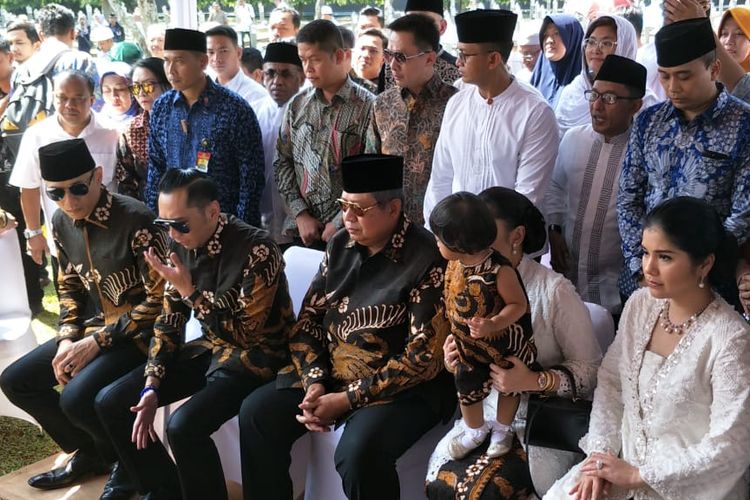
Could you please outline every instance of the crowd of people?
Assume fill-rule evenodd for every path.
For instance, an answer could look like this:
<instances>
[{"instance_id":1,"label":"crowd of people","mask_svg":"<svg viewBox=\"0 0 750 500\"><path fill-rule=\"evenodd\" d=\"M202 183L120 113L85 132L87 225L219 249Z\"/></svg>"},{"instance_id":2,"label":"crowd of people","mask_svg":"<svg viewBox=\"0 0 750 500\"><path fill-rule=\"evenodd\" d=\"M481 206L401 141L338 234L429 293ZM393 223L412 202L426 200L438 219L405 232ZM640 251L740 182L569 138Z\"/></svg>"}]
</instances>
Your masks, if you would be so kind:
<instances>
[{"instance_id":1,"label":"crowd of people","mask_svg":"<svg viewBox=\"0 0 750 500\"><path fill-rule=\"evenodd\" d=\"M742 499L750 496L750 326L750 251L750 8L729 8L713 30L709 5L698 0L665 0L663 25L652 43L641 45L642 19L636 9L596 13L585 25L573 16L554 14L514 44L518 15L506 10L472 10L454 16L459 43L455 57L440 44L446 29L442 0L407 0L405 14L385 26L378 8L363 8L355 32L324 18L302 25L299 12L283 4L270 13L271 43L262 51L243 47L242 30L230 27L218 3L212 7L213 26L206 30L150 28L146 48L129 41L115 20L88 33L100 56L73 48L79 32L73 12L55 3L42 8L35 23L14 22L0 46L0 231L18 230L29 305L38 314L48 258L60 304L58 335L3 370L0 387L10 401L31 415L70 457L64 465L28 479L34 489L66 488L93 474L109 474L102 500L228 498L220 457L210 435L239 415L243 495L247 499L291 499L290 450L300 436L345 425L333 459L349 499L398 499L397 460L431 428L458 418L427 463L426 496L431 499L601 498L642 499ZM590 403L588 430L575 447L534 444L528 416L530 396ZM322 261L295 318L283 252L293 245L320 250ZM618 329L612 345L601 344L585 303L604 307ZM190 396L165 422L170 454L154 432L156 409ZM202 337L185 342L188 321L198 321Z\"/></svg>"}]
</instances>

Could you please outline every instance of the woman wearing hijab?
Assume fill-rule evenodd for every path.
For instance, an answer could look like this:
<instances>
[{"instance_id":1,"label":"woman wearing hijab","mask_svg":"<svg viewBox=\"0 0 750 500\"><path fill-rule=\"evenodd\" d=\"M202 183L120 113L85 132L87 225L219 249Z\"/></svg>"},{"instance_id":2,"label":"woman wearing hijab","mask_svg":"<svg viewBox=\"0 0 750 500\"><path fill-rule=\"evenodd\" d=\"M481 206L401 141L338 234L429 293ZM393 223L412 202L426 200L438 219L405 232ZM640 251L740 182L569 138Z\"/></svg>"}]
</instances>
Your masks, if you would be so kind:
<instances>
[{"instance_id":1,"label":"woman wearing hijab","mask_svg":"<svg viewBox=\"0 0 750 500\"><path fill-rule=\"evenodd\" d=\"M539 58L532 74L531 84L538 89L554 109L557 105L561 89L571 83L580 71L581 65L581 46L584 34L583 30L578 20L574 16L560 14L545 17L539 35L545 56Z\"/></svg>"},{"instance_id":2,"label":"woman wearing hijab","mask_svg":"<svg viewBox=\"0 0 750 500\"><path fill-rule=\"evenodd\" d=\"M630 59L635 61L637 50L637 36L635 30L630 22L620 16L607 14L598 17L589 24L581 49L582 61L582 70L572 83L561 90L559 100L555 112L562 136L569 128L592 123L588 103L584 96L584 92L591 89L594 80L604 60L608 55L613 54ZM643 109L657 103L657 97L648 91L643 100Z\"/></svg>"},{"instance_id":3,"label":"woman wearing hijab","mask_svg":"<svg viewBox=\"0 0 750 500\"><path fill-rule=\"evenodd\" d=\"M133 118L141 111L136 99L132 96L129 88L131 67L127 64L122 62L111 62L104 66L100 81L102 96L104 103L99 115L108 128L112 128L122 132Z\"/></svg>"},{"instance_id":4,"label":"woman wearing hijab","mask_svg":"<svg viewBox=\"0 0 750 500\"><path fill-rule=\"evenodd\" d=\"M750 8L742 6L731 8L724 12L718 29L719 39L722 45L733 59L742 66L746 73L750 70Z\"/></svg>"}]
</instances>

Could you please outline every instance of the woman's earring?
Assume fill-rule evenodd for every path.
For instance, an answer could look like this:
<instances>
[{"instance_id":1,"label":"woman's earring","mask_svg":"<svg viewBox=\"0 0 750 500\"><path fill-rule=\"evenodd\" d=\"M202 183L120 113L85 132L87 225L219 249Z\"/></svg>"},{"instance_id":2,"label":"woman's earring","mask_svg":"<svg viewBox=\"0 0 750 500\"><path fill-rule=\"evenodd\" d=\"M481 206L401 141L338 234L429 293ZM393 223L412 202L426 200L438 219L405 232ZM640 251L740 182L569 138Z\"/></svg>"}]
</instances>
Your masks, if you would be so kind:
<instances>
[{"instance_id":1,"label":"woman's earring","mask_svg":"<svg viewBox=\"0 0 750 500\"><path fill-rule=\"evenodd\" d=\"M705 277L701 276L698 286L702 289L705 288L704 278Z\"/></svg>"},{"instance_id":2,"label":"woman's earring","mask_svg":"<svg viewBox=\"0 0 750 500\"><path fill-rule=\"evenodd\" d=\"M517 254L517 248L516 250L517 244L513 244L512 247L512 254L515 255Z\"/></svg>"}]
</instances>

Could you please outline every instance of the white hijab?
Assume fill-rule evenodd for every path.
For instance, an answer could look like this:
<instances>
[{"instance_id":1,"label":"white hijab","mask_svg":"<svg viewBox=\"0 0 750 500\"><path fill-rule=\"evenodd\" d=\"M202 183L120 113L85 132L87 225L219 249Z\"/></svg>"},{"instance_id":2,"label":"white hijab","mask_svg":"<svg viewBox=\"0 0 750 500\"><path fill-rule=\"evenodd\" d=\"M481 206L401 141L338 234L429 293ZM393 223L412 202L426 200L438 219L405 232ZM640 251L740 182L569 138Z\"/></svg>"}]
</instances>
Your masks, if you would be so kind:
<instances>
[{"instance_id":1,"label":"white hijab","mask_svg":"<svg viewBox=\"0 0 750 500\"><path fill-rule=\"evenodd\" d=\"M582 71L571 83L562 90L558 105L555 112L561 135L570 128L581 125L589 124L591 120L589 104L584 97L584 92L592 88L592 83L589 78L584 46L579 49L583 51L582 64ZM630 22L624 18L613 14L603 14L596 19L607 17L613 20L617 27L617 43L614 54L635 60L637 52L637 35L634 28ZM587 31L587 37L591 34Z\"/></svg>"}]
</instances>

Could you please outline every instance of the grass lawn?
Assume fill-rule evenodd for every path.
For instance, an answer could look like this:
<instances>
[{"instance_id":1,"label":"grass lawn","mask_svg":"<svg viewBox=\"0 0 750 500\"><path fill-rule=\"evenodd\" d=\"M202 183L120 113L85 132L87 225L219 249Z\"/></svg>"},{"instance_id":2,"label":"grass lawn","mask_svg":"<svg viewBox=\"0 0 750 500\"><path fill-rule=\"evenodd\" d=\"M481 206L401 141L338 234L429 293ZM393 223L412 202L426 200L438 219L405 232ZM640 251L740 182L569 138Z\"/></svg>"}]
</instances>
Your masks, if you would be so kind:
<instances>
[{"instance_id":1,"label":"grass lawn","mask_svg":"<svg viewBox=\"0 0 750 500\"><path fill-rule=\"evenodd\" d=\"M37 427L25 421L9 417L0 417L0 476L4 475L47 457L59 451L59 447L43 432ZM45 290L45 296L43 300L45 311L32 321L32 328L39 344L45 342L54 336L59 312L59 305L54 288L51 283Z\"/></svg>"}]
</instances>

